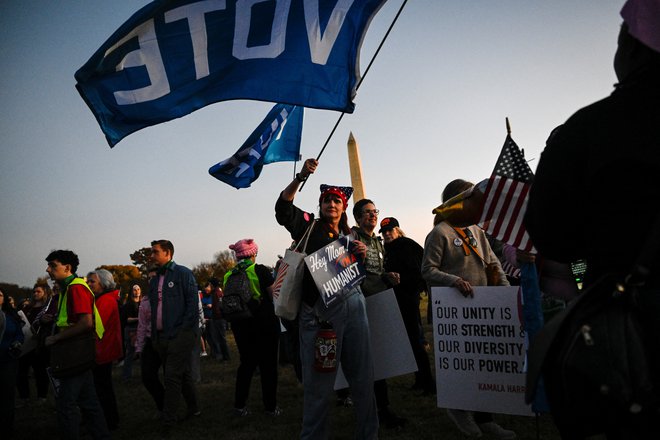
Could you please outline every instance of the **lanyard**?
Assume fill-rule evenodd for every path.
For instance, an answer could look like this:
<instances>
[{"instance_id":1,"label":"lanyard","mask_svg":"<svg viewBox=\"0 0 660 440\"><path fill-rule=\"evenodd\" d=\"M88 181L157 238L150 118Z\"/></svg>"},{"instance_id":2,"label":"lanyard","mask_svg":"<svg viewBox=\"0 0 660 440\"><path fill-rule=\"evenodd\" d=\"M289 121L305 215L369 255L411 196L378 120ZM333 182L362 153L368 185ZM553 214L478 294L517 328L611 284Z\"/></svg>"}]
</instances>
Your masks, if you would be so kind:
<instances>
[{"instance_id":1,"label":"lanyard","mask_svg":"<svg viewBox=\"0 0 660 440\"><path fill-rule=\"evenodd\" d=\"M464 230L460 228L457 228L452 226L452 227L460 237L464 243L462 245L466 256L470 254L470 248L476 255L485 265L486 263L484 259L477 250L476 247L472 245L468 239L466 234ZM474 239L473 235L472 237L473 241Z\"/></svg>"}]
</instances>

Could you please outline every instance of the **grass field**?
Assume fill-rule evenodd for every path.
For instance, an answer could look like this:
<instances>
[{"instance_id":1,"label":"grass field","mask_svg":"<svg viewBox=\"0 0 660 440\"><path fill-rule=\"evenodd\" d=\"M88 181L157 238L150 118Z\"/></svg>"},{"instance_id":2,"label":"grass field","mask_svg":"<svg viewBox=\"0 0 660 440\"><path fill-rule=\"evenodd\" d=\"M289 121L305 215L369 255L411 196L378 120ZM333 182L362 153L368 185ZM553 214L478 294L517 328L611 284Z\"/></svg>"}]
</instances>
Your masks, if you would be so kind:
<instances>
[{"instance_id":1,"label":"grass field","mask_svg":"<svg viewBox=\"0 0 660 440\"><path fill-rule=\"evenodd\" d=\"M202 382L197 386L202 410L201 416L183 421L174 432L172 438L190 440L212 439L251 440L259 439L272 440L290 440L298 438L302 412L302 390L290 365L281 366L279 373L278 402L284 413L275 419L262 413L260 379L256 375L253 381L248 406L252 412L248 417L238 418L232 416L235 371L238 365L238 356L231 332L227 332L233 357L231 362L221 363L207 357L201 359ZM418 391L410 391L414 376L408 375L388 380L391 409L409 421L404 428L396 430L380 429L380 439L425 440L452 440L465 438L454 426L443 410L437 408L435 396L420 396ZM121 419L119 429L112 433L114 439L141 440L157 439L159 423L155 420L156 410L153 402L139 380L139 362L134 369L134 379L127 383L122 382L119 368L115 368L115 386ZM39 405L34 402L27 406L16 410L16 430L18 439L37 439L47 437L57 438L57 423L51 394L47 403ZM554 440L560 438L548 414L538 418L517 416L495 415L495 420L503 426L516 431L520 439L532 439ZM354 417L352 408L333 407L332 420L333 439L353 439ZM180 411L185 412L182 400ZM431 337L429 328L426 336Z\"/></svg>"}]
</instances>

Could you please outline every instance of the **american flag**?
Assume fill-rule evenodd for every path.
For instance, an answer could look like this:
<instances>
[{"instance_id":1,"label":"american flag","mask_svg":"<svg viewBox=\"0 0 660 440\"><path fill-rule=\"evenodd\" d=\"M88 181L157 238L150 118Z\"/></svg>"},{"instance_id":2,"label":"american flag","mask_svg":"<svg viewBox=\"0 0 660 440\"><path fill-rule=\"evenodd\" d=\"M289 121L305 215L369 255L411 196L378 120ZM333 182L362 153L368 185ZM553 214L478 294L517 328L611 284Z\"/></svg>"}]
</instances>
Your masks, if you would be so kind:
<instances>
[{"instance_id":1,"label":"american flag","mask_svg":"<svg viewBox=\"0 0 660 440\"><path fill-rule=\"evenodd\" d=\"M529 191L533 178L533 174L524 157L523 153L508 134L505 142L485 191L485 200L484 209L479 224L490 235L523 251L530 252L536 252L523 225L523 219L528 200Z\"/></svg>"},{"instance_id":2,"label":"american flag","mask_svg":"<svg viewBox=\"0 0 660 440\"><path fill-rule=\"evenodd\" d=\"M514 266L507 261L505 260L501 262L502 268L505 274L510 277L517 279L520 279L521 275L521 270L517 267Z\"/></svg>"}]
</instances>

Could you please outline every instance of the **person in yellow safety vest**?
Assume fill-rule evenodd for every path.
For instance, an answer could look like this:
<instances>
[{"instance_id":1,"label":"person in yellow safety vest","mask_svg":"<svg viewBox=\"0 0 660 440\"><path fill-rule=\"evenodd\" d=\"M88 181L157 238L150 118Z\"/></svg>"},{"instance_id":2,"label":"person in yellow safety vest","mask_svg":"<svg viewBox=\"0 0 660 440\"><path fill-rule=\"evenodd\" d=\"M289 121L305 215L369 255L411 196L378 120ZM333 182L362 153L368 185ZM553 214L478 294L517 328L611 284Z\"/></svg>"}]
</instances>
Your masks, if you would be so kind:
<instances>
[{"instance_id":1,"label":"person in yellow safety vest","mask_svg":"<svg viewBox=\"0 0 660 440\"><path fill-rule=\"evenodd\" d=\"M67 303L67 299L70 285L79 285L84 286L93 296L93 293L85 280L81 278L77 278L73 274L74 278L66 286L66 291L64 295L61 299L58 305L58 313L56 323L56 325L61 332L64 328L72 327L74 324L69 323ZM99 339L102 339L105 331L103 324L96 306L95 303L93 307L94 323L94 329L96 334Z\"/></svg>"},{"instance_id":2,"label":"person in yellow safety vest","mask_svg":"<svg viewBox=\"0 0 660 440\"><path fill-rule=\"evenodd\" d=\"M250 284L250 288L252 292L252 299L258 301L261 299L262 295L260 288L259 279L257 274L255 270L256 262L246 259L238 262L234 268L225 273L223 280L223 286L226 285L229 278L232 274L240 270L244 269L248 278Z\"/></svg>"},{"instance_id":3,"label":"person in yellow safety vest","mask_svg":"<svg viewBox=\"0 0 660 440\"><path fill-rule=\"evenodd\" d=\"M274 280L271 271L264 265L255 263L258 250L258 245L252 238L240 240L228 248L234 252L238 260L237 267L225 275L223 288L226 300L228 292L228 282L233 274L245 269L252 293L250 309L252 316L232 321L231 326L240 356L240 364L237 370L234 403L234 416L241 417L250 414L247 405L252 377L258 367L261 374L262 400L266 415L277 417L281 415L281 409L277 406L278 366L278 346L280 331L280 322L275 314L272 299L272 287Z\"/></svg>"},{"instance_id":4,"label":"person in yellow safety vest","mask_svg":"<svg viewBox=\"0 0 660 440\"><path fill-rule=\"evenodd\" d=\"M45 344L53 350L67 339L89 332L94 331L100 339L103 335L104 329L94 303L94 296L89 287L76 273L79 263L78 255L69 250L57 250L50 253L46 259L48 263L46 271L52 280L56 281L60 288L58 315L56 319L57 333L46 338ZM59 429L61 438L78 438L81 414L89 433L97 440L111 439L102 408L96 395L91 368L71 376L59 378L59 386L56 396L56 406Z\"/></svg>"}]
</instances>

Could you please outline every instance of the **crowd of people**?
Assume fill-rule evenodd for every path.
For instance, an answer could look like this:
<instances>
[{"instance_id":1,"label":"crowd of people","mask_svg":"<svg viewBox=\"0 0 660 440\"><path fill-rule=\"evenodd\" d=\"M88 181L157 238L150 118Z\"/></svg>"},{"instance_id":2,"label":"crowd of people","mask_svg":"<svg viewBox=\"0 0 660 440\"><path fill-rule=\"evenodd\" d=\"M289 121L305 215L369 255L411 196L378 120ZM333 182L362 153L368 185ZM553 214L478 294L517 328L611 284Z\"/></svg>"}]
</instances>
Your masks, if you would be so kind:
<instances>
[{"instance_id":1,"label":"crowd of people","mask_svg":"<svg viewBox=\"0 0 660 440\"><path fill-rule=\"evenodd\" d=\"M324 307L308 270L304 279L302 304L298 320L282 322L274 313L272 290L275 272L256 262L259 247L253 239L243 239L229 246L236 256L236 265L221 279L212 278L201 288L190 270L173 262L174 246L169 240L152 241L148 291L143 292L139 284L132 285L129 295L122 295L112 273L102 268L90 272L83 278L76 275L80 260L71 250L57 250L48 254L46 271L54 284L35 284L31 300L18 308L3 303L5 321L3 339L3 378L12 391L2 398L11 427L14 411L30 404L30 377L36 381L37 404L43 404L53 388L61 438L78 438L81 423L94 438L110 438L112 432L122 426L114 386L113 367L124 382L131 380L134 360L139 359L142 384L153 400L163 438L169 437L183 419L202 415L196 388L195 359L205 355L222 362L231 359L226 337L229 320L240 360L235 379L234 415L241 418L252 414L247 404L253 374L259 370L264 415L278 417L283 411L277 403L279 340L281 328L287 328L300 336L293 344L299 355L299 379L303 385L302 438L319 439L330 437L329 412L332 399L355 408L357 415L356 437L376 439L380 428L401 429L408 423L390 405L386 380L374 380L365 298L393 287L418 369L412 389L420 389L423 395L435 395L436 385L424 340L419 297L427 289L422 270L424 248L404 234L397 220L390 216L379 223L379 212L372 200L362 199L352 209L355 226L350 229L346 213L351 187L321 186L319 219L293 205L293 197L301 180L313 172L319 163L309 159L296 179L282 192L276 204L276 218L298 239L311 227L306 253L319 249L344 234L352 237L352 249L364 265L367 276L361 284L344 293L338 304L330 308ZM83 334L94 335L94 364L60 376L53 373L49 355L51 349L77 350L65 344ZM315 364L315 342L319 328L329 326L337 333L336 362L340 362L351 389L334 392L335 374L319 371ZM243 273L249 289L249 317L236 318L222 305L228 301L224 291ZM178 412L183 397L185 416Z\"/></svg>"},{"instance_id":2,"label":"crowd of people","mask_svg":"<svg viewBox=\"0 0 660 440\"><path fill-rule=\"evenodd\" d=\"M240 360L236 374L233 416L243 419L254 411L247 406L252 378L259 371L264 415L278 418L286 409L278 405L278 358L282 327L289 333L287 348L302 386L301 440L331 439L330 408L334 399L355 409L355 439L376 440L380 429L404 429L408 421L389 400L387 379L375 380L366 298L392 288L417 368L413 388L428 396L439 392L425 343L420 306L421 294L435 286L452 287L465 298L474 297L476 286L506 286L516 281L514 273L506 273L502 267L534 262L547 276L539 281L544 294L562 304L580 294L571 277L569 262L587 258L586 288L601 277L634 275L643 311L640 317L651 364L657 366L660 351L658 267L659 220L660 116L657 104L660 93L660 3L630 0L625 6L615 66L620 82L612 96L577 113L551 135L538 167L525 221L539 255L526 254L490 238L477 225L454 225L449 218L436 218L423 246L406 236L395 216L380 217L374 200L357 200L351 208L355 226L349 227L348 211L353 189L347 186L320 185L318 213L308 212L293 204L298 188L320 166L316 159L306 159L301 170L276 198L275 217L297 243L305 238L304 254L313 253L346 236L349 251L365 271L361 282L331 293L321 293L308 267L304 268L299 312L295 321L283 321L276 316L272 296L275 272L256 262L259 248L254 238L242 239L229 246L236 256L236 265L220 279L213 278L200 287L191 270L174 262L174 245L168 240L151 241L151 268L148 275L148 290L135 283L124 302L111 272L99 268L80 278L78 256L70 250L53 250L46 258L46 271L53 282L35 284L30 300L17 305L0 291L0 424L4 438L12 438L16 410L30 402L31 377L35 382L37 402L44 403L53 391L60 438L79 439L81 423L94 439L107 439L122 425L113 383L113 368L121 365L121 379L132 381L134 361L139 358L141 382L153 400L162 438L170 438L184 420L203 414L195 385L199 380L199 358L204 355L223 363L232 357L225 333L231 327ZM610 439L656 439L657 398L654 404L621 415L612 409L604 420L600 432L585 432L577 424L559 425L562 438L582 438L599 433ZM447 416L465 436L516 439L517 433L498 424L490 413L447 407ZM441 194L444 202L474 187L468 180L456 179L448 183ZM628 200L626 215L612 215L611 197ZM335 358L319 362L319 339L329 342ZM338 363L342 369L350 389L334 391ZM571 221L559 224L555 221L558 206L571 214ZM611 239L616 230L629 231L630 240ZM551 397L567 390L548 390ZM178 410L183 399L185 416ZM643 271L635 263L644 262Z\"/></svg>"}]
</instances>

